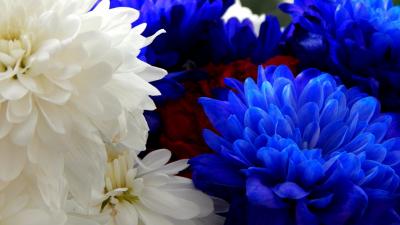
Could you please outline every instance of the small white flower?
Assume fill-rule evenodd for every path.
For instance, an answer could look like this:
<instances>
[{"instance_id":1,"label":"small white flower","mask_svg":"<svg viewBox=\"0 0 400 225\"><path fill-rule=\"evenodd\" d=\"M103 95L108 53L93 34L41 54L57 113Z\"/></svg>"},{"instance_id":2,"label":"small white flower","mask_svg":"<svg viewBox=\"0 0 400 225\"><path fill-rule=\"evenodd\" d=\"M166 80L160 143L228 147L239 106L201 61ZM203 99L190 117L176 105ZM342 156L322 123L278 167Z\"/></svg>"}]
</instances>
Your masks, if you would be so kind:
<instances>
[{"instance_id":1,"label":"small white flower","mask_svg":"<svg viewBox=\"0 0 400 225\"><path fill-rule=\"evenodd\" d=\"M259 35L261 26L265 19L265 15L258 15L254 14L248 7L243 7L240 0L236 0L234 4L228 8L228 9L222 17L225 22L232 18L236 18L241 22L242 22L247 19L248 19L252 22L254 31L257 36Z\"/></svg>"},{"instance_id":2,"label":"small white flower","mask_svg":"<svg viewBox=\"0 0 400 225\"><path fill-rule=\"evenodd\" d=\"M112 149L109 154L109 159L105 181L104 193L102 197L95 208L91 210L74 208L74 213L70 213L70 223L67 225L81 225L90 221L95 224L118 225L196 225L204 224L211 225L222 224L223 220L219 217L212 214L214 207L211 198L199 191L195 189L190 179L180 177L175 175L187 167L187 160L182 160L167 164L172 154L167 150L158 150L150 153L144 158L140 160L129 151L116 152ZM98 223L94 223L96 218Z\"/></svg>"},{"instance_id":3,"label":"small white flower","mask_svg":"<svg viewBox=\"0 0 400 225\"><path fill-rule=\"evenodd\" d=\"M103 0L94 10L90 11L97 0L0 0L0 7L3 11L0 15L0 181L7 182L16 179L28 162L35 164L39 181L38 185L47 204L59 209L62 203L54 201L58 188L65 176L72 193L83 203L89 200L92 189L103 186L103 176L106 153L103 142L119 142L131 149L139 151L144 150L147 138L148 127L143 115L143 110L152 110L156 107L148 95L158 95L159 91L147 82L159 79L165 75L165 71L151 66L137 59L140 49L149 44L160 32L149 38L142 36L146 25L140 25L131 29L131 23L138 18L139 12L130 8L121 8L109 9L109 0Z\"/></svg>"}]
</instances>

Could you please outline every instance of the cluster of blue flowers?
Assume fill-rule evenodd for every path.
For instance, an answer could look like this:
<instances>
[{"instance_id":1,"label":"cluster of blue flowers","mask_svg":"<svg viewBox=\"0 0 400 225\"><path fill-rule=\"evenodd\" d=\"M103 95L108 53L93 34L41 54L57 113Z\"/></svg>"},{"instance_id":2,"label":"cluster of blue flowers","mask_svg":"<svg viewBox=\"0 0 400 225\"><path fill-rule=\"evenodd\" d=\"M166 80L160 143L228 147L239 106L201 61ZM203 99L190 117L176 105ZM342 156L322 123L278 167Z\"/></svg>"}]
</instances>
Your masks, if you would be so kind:
<instances>
[{"instance_id":1,"label":"cluster of blue flowers","mask_svg":"<svg viewBox=\"0 0 400 225\"><path fill-rule=\"evenodd\" d=\"M141 0L137 1L127 0L111 0L111 7L119 7L123 6L137 9L141 11L141 15L139 19L135 24L145 23L148 25L143 35L150 36L160 29L166 30L166 34L162 35L153 42L150 46L146 48L143 55L147 62L153 65L159 66L166 69L170 72L178 72L184 70L196 68L209 63L226 63L237 59L241 59L251 57L259 64L276 53L281 34L278 20L274 17L268 17L262 26L259 37L255 34L251 21L247 20L240 22L235 18L230 19L226 24L221 17L234 0Z\"/></svg>"},{"instance_id":2,"label":"cluster of blue flowers","mask_svg":"<svg viewBox=\"0 0 400 225\"><path fill-rule=\"evenodd\" d=\"M391 224L399 221L399 211L395 204L399 202L400 184L400 138L390 138L392 117L380 113L380 105L375 98L367 96L356 89L347 89L342 85L338 85L332 76L314 69L305 70L295 78L288 68L283 66L260 69L257 83L249 77L243 84L236 80L228 79L227 84L235 90L230 92L228 100L223 101L207 98L199 99L206 113L218 134L209 130L204 130L204 138L209 147L214 150L216 154L204 154L190 160L193 170L193 179L197 188L209 194L228 200L232 204L226 224L232 225L287 224L305 224L309 225L328 224L336 225L347 224Z\"/></svg>"},{"instance_id":3,"label":"cluster of blue flowers","mask_svg":"<svg viewBox=\"0 0 400 225\"><path fill-rule=\"evenodd\" d=\"M358 86L379 98L385 110L400 111L400 46L400 6L393 6L392 0L295 0L293 4L282 4L281 9L291 15L293 19L292 25L287 30L288 46L300 59L305 67L317 67L339 76L346 85Z\"/></svg>"},{"instance_id":4,"label":"cluster of blue flowers","mask_svg":"<svg viewBox=\"0 0 400 225\"><path fill-rule=\"evenodd\" d=\"M141 11L140 17L133 25L144 23L148 24L143 35L150 36L162 28L167 32L161 35L153 41L151 45L142 50L140 57L150 64L165 69L170 73L163 79L152 83L159 89L162 95L153 99L160 105L166 101L180 98L185 92L185 88L181 83L185 81L200 80L207 79L209 74L204 72L203 67L210 64L220 64L229 63L241 59L250 59L256 64L260 64L279 53L279 46L282 34L278 19L273 16L266 16L258 35L254 31L252 22L248 19L240 22L236 17L224 22L222 18L228 7L233 4L235 0L115 0L111 0L111 7L130 7ZM146 116L152 130L156 132L161 122L157 113L147 112Z\"/></svg>"},{"instance_id":5,"label":"cluster of blue flowers","mask_svg":"<svg viewBox=\"0 0 400 225\"><path fill-rule=\"evenodd\" d=\"M400 224L400 141L397 115L400 111L400 7L394 6L391 0L296 0L292 3L281 4L280 8L292 16L292 23L287 27L282 29L276 17L266 16L258 35L254 31L252 21L233 18L225 21L221 18L234 0L111 0L112 7L131 7L141 11L141 16L134 24L147 23L145 35L150 36L160 29L167 30L140 54L149 63L166 69L170 73L165 79L153 83L162 91L163 98L176 99L184 93L183 80L208 80L201 67L211 64L227 64L240 59L250 59L253 64L262 64L268 59L279 54L294 55L299 60L301 73L296 76L285 66L260 67L257 82L250 78L243 83L234 79L227 79L226 84L232 89L226 97L220 99L200 98L201 102L214 130L204 130L204 140L214 153L200 155L190 160L195 186L210 195L226 200L230 205L229 211L223 214L226 218L225 225L385 225Z\"/></svg>"}]
</instances>

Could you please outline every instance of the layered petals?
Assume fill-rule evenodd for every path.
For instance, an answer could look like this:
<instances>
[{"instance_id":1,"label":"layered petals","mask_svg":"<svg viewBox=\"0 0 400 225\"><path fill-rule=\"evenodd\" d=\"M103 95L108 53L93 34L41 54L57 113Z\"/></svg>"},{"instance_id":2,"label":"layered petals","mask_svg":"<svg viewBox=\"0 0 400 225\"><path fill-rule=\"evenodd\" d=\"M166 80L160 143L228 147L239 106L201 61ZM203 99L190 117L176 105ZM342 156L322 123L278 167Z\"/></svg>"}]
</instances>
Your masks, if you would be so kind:
<instances>
[{"instance_id":1,"label":"layered petals","mask_svg":"<svg viewBox=\"0 0 400 225\"><path fill-rule=\"evenodd\" d=\"M244 220L249 224L258 224L266 218L273 224L361 224L371 223L390 224L398 222L398 211L396 207L400 186L399 171L397 165L399 158L394 156L398 151L396 146L397 138L391 135L393 117L380 113L380 106L377 100L362 93L357 89L348 89L339 83L330 75L314 69L305 70L295 77L286 66L271 66L259 69L257 81L249 78L243 83L234 79L226 79L226 84L233 89L225 100L201 98L200 102L213 126L213 130L204 130L204 139L215 154L200 155L190 161L193 168L193 179L196 187L212 195L223 198L232 203L230 211L246 211ZM228 224L237 224L234 214L228 214ZM376 209L374 204L378 204L385 209ZM243 203L236 204L237 200Z\"/></svg>"},{"instance_id":2,"label":"layered petals","mask_svg":"<svg viewBox=\"0 0 400 225\"><path fill-rule=\"evenodd\" d=\"M6 10L0 16L0 25L5 28L0 31L0 91L0 142L3 161L0 166L0 182L9 182L17 178L27 165L34 164L40 192L48 205L59 209L63 203L57 197L66 184L81 204L87 204L93 190L101 189L104 182L103 175L105 171L106 153L104 142L111 143L118 142L138 152L145 149L148 127L143 115L144 110L154 110L154 104L149 95L159 95L158 90L147 82L162 78L166 72L161 69L153 67L137 58L141 49L146 46L163 31L157 32L149 38L143 37L141 28L132 28L131 24L139 18L139 12L129 8L118 8L110 9L110 2L106 0L102 1L93 8L96 1L60 1L42 0L35 2L17 1L0 1L0 6ZM86 176L81 176L84 169Z\"/></svg>"}]
</instances>

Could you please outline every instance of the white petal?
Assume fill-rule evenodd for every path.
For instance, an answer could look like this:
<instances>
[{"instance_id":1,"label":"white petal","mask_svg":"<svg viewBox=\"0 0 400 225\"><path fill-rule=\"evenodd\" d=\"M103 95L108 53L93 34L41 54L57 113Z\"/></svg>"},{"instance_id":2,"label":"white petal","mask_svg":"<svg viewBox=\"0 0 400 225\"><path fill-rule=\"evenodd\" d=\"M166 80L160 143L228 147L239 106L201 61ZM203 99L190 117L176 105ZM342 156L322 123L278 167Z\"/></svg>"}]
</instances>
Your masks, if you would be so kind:
<instances>
[{"instance_id":1,"label":"white petal","mask_svg":"<svg viewBox=\"0 0 400 225\"><path fill-rule=\"evenodd\" d=\"M142 196L139 196L141 202L149 209L158 213L172 217L176 219L190 219L195 217L199 215L200 211L199 206L192 202L175 196L165 191L156 188L146 187L142 192Z\"/></svg>"},{"instance_id":2,"label":"white petal","mask_svg":"<svg viewBox=\"0 0 400 225\"><path fill-rule=\"evenodd\" d=\"M146 63L141 61L142 65L144 68L142 71L138 72L137 71L138 76L139 76L146 81L150 82L162 79L167 73L165 70L157 67L152 66ZM140 61L139 59L138 61Z\"/></svg>"},{"instance_id":3,"label":"white petal","mask_svg":"<svg viewBox=\"0 0 400 225\"><path fill-rule=\"evenodd\" d=\"M157 172L169 175L175 175L189 167L188 161L187 159L183 159L181 160L175 161L164 166L157 170Z\"/></svg>"},{"instance_id":4,"label":"white petal","mask_svg":"<svg viewBox=\"0 0 400 225\"><path fill-rule=\"evenodd\" d=\"M10 135L11 136L11 140L17 145L24 146L28 144L31 140L34 134L37 122L38 117L38 113L36 109L34 109L31 114L27 119L27 120L19 124L15 125Z\"/></svg>"},{"instance_id":5,"label":"white petal","mask_svg":"<svg viewBox=\"0 0 400 225\"><path fill-rule=\"evenodd\" d=\"M39 81L43 78L38 77L34 77L28 74L26 76L22 76L18 78L18 79L25 88L35 93L43 93L44 91L43 82L41 82Z\"/></svg>"},{"instance_id":6,"label":"white petal","mask_svg":"<svg viewBox=\"0 0 400 225\"><path fill-rule=\"evenodd\" d=\"M65 154L65 175L68 181L71 193L76 197L77 201L83 205L88 205L91 200L91 195L93 190L100 192L103 191L104 186L104 182L106 159L106 152L105 147L101 140L95 142L80 136L76 135L73 137L74 143L71 143L70 151Z\"/></svg>"},{"instance_id":7,"label":"white petal","mask_svg":"<svg viewBox=\"0 0 400 225\"><path fill-rule=\"evenodd\" d=\"M79 65L71 64L73 65L69 65L62 69L57 75L58 76L53 76L52 79L63 80L69 79L80 73L82 69L83 68ZM52 75L50 74L49 74L50 76Z\"/></svg>"},{"instance_id":8,"label":"white petal","mask_svg":"<svg viewBox=\"0 0 400 225\"><path fill-rule=\"evenodd\" d=\"M104 12L108 11L109 8L110 10L110 1L108 0L103 0L99 2L99 3L93 11L98 12L96 11Z\"/></svg>"},{"instance_id":9,"label":"white petal","mask_svg":"<svg viewBox=\"0 0 400 225\"><path fill-rule=\"evenodd\" d=\"M147 99L148 99L148 94L152 91L147 89L143 90L140 88L136 87L136 84L132 84L130 80L128 79L124 80L114 79L110 81L110 83L106 87L109 93L111 93L116 97L118 98L121 103L127 110L131 112L135 110L141 109L146 110L143 106L143 101ZM155 92L153 93L155 94L159 91L153 87ZM151 98L150 101L152 102ZM153 109L155 108L154 106Z\"/></svg>"},{"instance_id":10,"label":"white petal","mask_svg":"<svg viewBox=\"0 0 400 225\"><path fill-rule=\"evenodd\" d=\"M142 176L144 183L144 185L148 186L157 187L167 184L170 180L170 177L164 174L163 174L150 173L143 176Z\"/></svg>"},{"instance_id":11,"label":"white petal","mask_svg":"<svg viewBox=\"0 0 400 225\"><path fill-rule=\"evenodd\" d=\"M142 47L145 47L152 43L156 37L157 37L161 34L166 33L166 31L162 29L160 30L159 30L154 34L146 39L146 41L145 46Z\"/></svg>"},{"instance_id":12,"label":"white petal","mask_svg":"<svg viewBox=\"0 0 400 225\"><path fill-rule=\"evenodd\" d=\"M103 60L105 56L107 56L111 48L111 41L109 37L105 33L98 31L92 31L80 34L75 41L81 44L81 47L85 54L84 55L86 60L80 63L86 68L92 67L94 65L100 62L107 62ZM72 51L68 54L75 57L83 57L77 54L82 54L78 51Z\"/></svg>"},{"instance_id":13,"label":"white petal","mask_svg":"<svg viewBox=\"0 0 400 225\"><path fill-rule=\"evenodd\" d=\"M60 48L61 42L60 44L60 40L56 39L49 39L42 42L41 41L41 46L36 50L34 54L32 54L30 58L28 60L28 65L34 65L39 63L37 62L44 62L48 60L49 60L51 54L53 54L56 50Z\"/></svg>"},{"instance_id":14,"label":"white petal","mask_svg":"<svg viewBox=\"0 0 400 225\"><path fill-rule=\"evenodd\" d=\"M115 218L118 225L138 225L138 214L135 208L130 204L125 202L121 204L117 204L116 209L118 213L117 212L116 218Z\"/></svg>"},{"instance_id":15,"label":"white petal","mask_svg":"<svg viewBox=\"0 0 400 225\"><path fill-rule=\"evenodd\" d=\"M174 184L169 186L170 187L163 189L174 196L179 199L183 199L187 201L189 201L197 205L198 209L198 215L195 216L197 217L204 217L210 214L214 211L214 204L211 198L207 195L195 189L193 185L189 188L182 188L177 185L174 188ZM226 203L221 200L216 202L219 204L222 204L217 206L220 207L226 206ZM224 208L218 208L221 210L226 209ZM223 203L225 203L225 205L223 205Z\"/></svg>"},{"instance_id":16,"label":"white petal","mask_svg":"<svg viewBox=\"0 0 400 225\"><path fill-rule=\"evenodd\" d=\"M31 209L33 210L26 210L21 212L13 217L5 219L6 220L2 221L4 224L21 225L59 225L64 224L65 220L65 217L60 216L60 218L56 219L52 217L50 213L43 210L35 209Z\"/></svg>"},{"instance_id":17,"label":"white petal","mask_svg":"<svg viewBox=\"0 0 400 225\"><path fill-rule=\"evenodd\" d=\"M15 100L19 99L23 97L27 94L28 90L24 87L21 84L18 80L10 79L10 80L2 82L0 82L0 92L3 97L8 100Z\"/></svg>"},{"instance_id":18,"label":"white petal","mask_svg":"<svg viewBox=\"0 0 400 225\"><path fill-rule=\"evenodd\" d=\"M28 94L19 100L9 101L8 107L9 113L18 117L25 117L29 115L31 113L32 109L32 98L30 94Z\"/></svg>"},{"instance_id":19,"label":"white petal","mask_svg":"<svg viewBox=\"0 0 400 225\"><path fill-rule=\"evenodd\" d=\"M149 128L145 118L144 119L143 112L139 113L141 114L127 113L126 118L127 131L127 135L126 136L121 138L121 144L122 144L128 148L137 151L142 151L146 149L146 146Z\"/></svg>"},{"instance_id":20,"label":"white petal","mask_svg":"<svg viewBox=\"0 0 400 225\"><path fill-rule=\"evenodd\" d=\"M47 176L52 177L56 177L63 176L64 170L63 149L61 149L57 146L52 146L47 143L43 143L39 138L34 138L32 142L29 146L27 151L29 160L38 166ZM64 143L59 143L62 144Z\"/></svg>"},{"instance_id":21,"label":"white petal","mask_svg":"<svg viewBox=\"0 0 400 225\"><path fill-rule=\"evenodd\" d=\"M86 218L82 216L74 215L70 215L66 224L67 225L101 225L101 223L97 223L99 222L91 218Z\"/></svg>"},{"instance_id":22,"label":"white petal","mask_svg":"<svg viewBox=\"0 0 400 225\"><path fill-rule=\"evenodd\" d=\"M142 221L143 225L175 225L170 221L164 216L150 211L143 206L139 204L135 205L135 206L139 214L139 220Z\"/></svg>"},{"instance_id":23,"label":"white petal","mask_svg":"<svg viewBox=\"0 0 400 225\"><path fill-rule=\"evenodd\" d=\"M1 140L0 143L0 180L4 181L8 181L13 179L17 177L25 166L26 160L26 153L24 149L24 148L19 147L10 143L5 140Z\"/></svg>"},{"instance_id":24,"label":"white petal","mask_svg":"<svg viewBox=\"0 0 400 225\"><path fill-rule=\"evenodd\" d=\"M130 91L135 90L135 92L143 91L145 95L155 95L153 96L160 95L160 91L142 78L131 72L130 72L128 73L115 74L114 78L115 82L119 82L120 84L119 85L123 87L125 86L130 88L132 90Z\"/></svg>"},{"instance_id":25,"label":"white petal","mask_svg":"<svg viewBox=\"0 0 400 225\"><path fill-rule=\"evenodd\" d=\"M97 115L92 119L97 120L109 121L111 117L112 118L118 118L122 113L122 106L119 100L111 93L105 92L107 91L103 91L95 94L100 104L102 109L107 109L105 110L97 111L97 113L92 112L91 114Z\"/></svg>"},{"instance_id":26,"label":"white petal","mask_svg":"<svg viewBox=\"0 0 400 225\"><path fill-rule=\"evenodd\" d=\"M36 173L37 181L38 188L41 194L40 196L41 196L46 205L55 210L61 210L64 200L66 197L66 185L65 178L62 176L54 177L50 177L45 174L41 173L37 169Z\"/></svg>"},{"instance_id":27,"label":"white petal","mask_svg":"<svg viewBox=\"0 0 400 225\"><path fill-rule=\"evenodd\" d=\"M199 218L192 221L196 224L194 225L211 225L209 224L216 225L223 225L225 222L225 218L221 216L213 214L212 214L208 216L203 218Z\"/></svg>"},{"instance_id":28,"label":"white petal","mask_svg":"<svg viewBox=\"0 0 400 225\"><path fill-rule=\"evenodd\" d=\"M71 103L75 104L76 108L83 113L88 115L93 116L103 113L105 108L103 106L101 101L97 95L98 94L95 94L89 93L84 95L78 96L74 96Z\"/></svg>"},{"instance_id":29,"label":"white petal","mask_svg":"<svg viewBox=\"0 0 400 225\"><path fill-rule=\"evenodd\" d=\"M132 28L131 32L137 34L135 35L139 35L141 34L146 30L147 26L147 24L145 23L141 23L143 24L140 24Z\"/></svg>"},{"instance_id":30,"label":"white petal","mask_svg":"<svg viewBox=\"0 0 400 225\"><path fill-rule=\"evenodd\" d=\"M100 89L103 86L111 79L112 73L112 69L108 64L104 63L99 63L88 69L82 71L81 74L74 77L74 80L80 93L90 92L96 89Z\"/></svg>"},{"instance_id":31,"label":"white petal","mask_svg":"<svg viewBox=\"0 0 400 225\"><path fill-rule=\"evenodd\" d=\"M7 134L8 135L11 130L13 126L8 120L7 117L7 106L4 102L2 105L1 103L0 114L0 138L4 138Z\"/></svg>"},{"instance_id":32,"label":"white petal","mask_svg":"<svg viewBox=\"0 0 400 225\"><path fill-rule=\"evenodd\" d=\"M172 154L171 153L169 150L165 149L161 149L159 150L153 151L149 153L142 159L142 163L147 167L152 169L156 169L160 168L166 164L170 159Z\"/></svg>"},{"instance_id":33,"label":"white petal","mask_svg":"<svg viewBox=\"0 0 400 225\"><path fill-rule=\"evenodd\" d=\"M109 11L111 15L110 16L110 23L113 24L130 24L134 22L138 19L140 15L139 11L133 8L125 7L116 7L118 8L114 8Z\"/></svg>"},{"instance_id":34,"label":"white petal","mask_svg":"<svg viewBox=\"0 0 400 225\"><path fill-rule=\"evenodd\" d=\"M81 4L82 4L81 8L83 11L84 12L89 12L98 1L99 0L89 0L85 1L82 1Z\"/></svg>"},{"instance_id":35,"label":"white petal","mask_svg":"<svg viewBox=\"0 0 400 225\"><path fill-rule=\"evenodd\" d=\"M62 107L61 109L60 106L54 105L43 100L37 99L36 100L36 101L39 107L41 113L47 122L47 123L53 130L54 131L58 133L63 134L66 132L65 126L67 121L66 117L65 112L62 111Z\"/></svg>"},{"instance_id":36,"label":"white petal","mask_svg":"<svg viewBox=\"0 0 400 225\"><path fill-rule=\"evenodd\" d=\"M57 38L65 40L63 41L64 45L66 41L69 41L77 35L80 29L81 21L81 19L76 15L69 15L67 16L62 18L61 17L59 21L54 21L53 24L49 24L53 29L53 30L52 34L56 36Z\"/></svg>"},{"instance_id":37,"label":"white petal","mask_svg":"<svg viewBox=\"0 0 400 225\"><path fill-rule=\"evenodd\" d=\"M22 175L16 179L10 182L8 182L8 186L4 189L2 191L0 197L1 209L1 214L3 218L6 218L12 216L16 214L25 208L26 208L29 203L30 197L28 193L27 192L27 188L29 187L27 183L29 183L24 180L27 177L22 177Z\"/></svg>"},{"instance_id":38,"label":"white petal","mask_svg":"<svg viewBox=\"0 0 400 225\"><path fill-rule=\"evenodd\" d=\"M69 91L67 91L61 88L57 85L53 85L50 91L44 94L37 94L38 97L44 100L54 104L61 105L65 104L70 98L71 96L71 92Z\"/></svg>"}]
</instances>

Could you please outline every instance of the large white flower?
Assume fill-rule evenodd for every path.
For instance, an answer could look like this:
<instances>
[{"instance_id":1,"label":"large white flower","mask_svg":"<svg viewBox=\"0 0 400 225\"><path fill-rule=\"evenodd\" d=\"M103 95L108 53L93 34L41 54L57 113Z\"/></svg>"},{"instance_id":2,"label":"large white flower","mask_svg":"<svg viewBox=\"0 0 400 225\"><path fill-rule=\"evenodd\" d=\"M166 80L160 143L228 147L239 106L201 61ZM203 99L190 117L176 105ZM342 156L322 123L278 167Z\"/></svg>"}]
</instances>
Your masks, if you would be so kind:
<instances>
[{"instance_id":1,"label":"large white flower","mask_svg":"<svg viewBox=\"0 0 400 225\"><path fill-rule=\"evenodd\" d=\"M190 179L180 177L175 175L188 166L187 160L182 160L167 164L172 154L167 150L159 150L149 153L146 157L141 160L128 151L118 152L114 149L109 152L109 159L105 181L104 194L92 210L84 209L75 206L69 209L70 216L68 225L80 225L91 224L122 225L212 225L223 224L223 220L219 217L213 214L213 201L206 195L195 189ZM100 222L94 223L95 219Z\"/></svg>"},{"instance_id":2,"label":"large white flower","mask_svg":"<svg viewBox=\"0 0 400 225\"><path fill-rule=\"evenodd\" d=\"M6 182L15 179L21 172L28 162L35 164L38 176L40 190L47 204L53 207L61 207L61 203L54 200L65 176L72 194L79 195L79 200L85 202L89 199L92 189L103 186L103 175L106 156L103 140L110 143L117 142L139 151L144 149L147 137L148 128L142 111L156 108L148 95L158 95L159 91L148 83L165 75L165 71L151 66L137 59L140 49L149 44L155 36L148 38L142 36L145 24L132 28L130 24L138 18L139 12L130 8L121 8L109 9L109 0L104 0L91 11L96 0L0 0L0 7L2 11L0 15L0 181Z\"/></svg>"},{"instance_id":3,"label":"large white flower","mask_svg":"<svg viewBox=\"0 0 400 225\"><path fill-rule=\"evenodd\" d=\"M35 184L35 177L30 176L26 171L16 179L11 182L3 183L0 188L0 225L63 225L67 218L64 212L51 209L45 205Z\"/></svg>"},{"instance_id":4,"label":"large white flower","mask_svg":"<svg viewBox=\"0 0 400 225\"><path fill-rule=\"evenodd\" d=\"M261 26L265 19L265 15L258 15L253 13L248 7L242 6L242 4L240 0L235 0L235 3L231 6L228 9L222 17L225 22L232 18L236 18L241 22L242 22L247 19L248 19L252 22L254 31L257 36L259 35Z\"/></svg>"}]
</instances>

